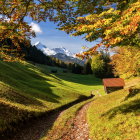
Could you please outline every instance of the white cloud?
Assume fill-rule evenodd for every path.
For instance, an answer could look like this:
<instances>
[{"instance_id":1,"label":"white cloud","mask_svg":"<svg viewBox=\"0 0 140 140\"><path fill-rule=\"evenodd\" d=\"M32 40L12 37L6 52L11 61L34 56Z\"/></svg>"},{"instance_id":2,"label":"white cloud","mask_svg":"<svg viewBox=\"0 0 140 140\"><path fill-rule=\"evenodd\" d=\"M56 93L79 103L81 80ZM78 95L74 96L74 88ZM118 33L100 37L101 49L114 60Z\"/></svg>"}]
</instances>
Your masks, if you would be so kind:
<instances>
[{"instance_id":1,"label":"white cloud","mask_svg":"<svg viewBox=\"0 0 140 140\"><path fill-rule=\"evenodd\" d=\"M32 28L31 29L36 33L42 33L42 31L39 25L33 22L32 21L30 25Z\"/></svg>"}]
</instances>

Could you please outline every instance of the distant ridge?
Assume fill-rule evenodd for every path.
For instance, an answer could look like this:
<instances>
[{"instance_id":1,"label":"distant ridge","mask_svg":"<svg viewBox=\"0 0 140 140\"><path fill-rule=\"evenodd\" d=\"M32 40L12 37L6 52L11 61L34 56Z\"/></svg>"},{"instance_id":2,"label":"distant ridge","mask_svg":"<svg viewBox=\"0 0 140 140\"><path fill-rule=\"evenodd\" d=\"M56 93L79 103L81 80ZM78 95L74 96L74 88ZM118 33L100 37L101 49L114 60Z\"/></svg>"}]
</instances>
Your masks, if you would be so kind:
<instances>
[{"instance_id":1,"label":"distant ridge","mask_svg":"<svg viewBox=\"0 0 140 140\"><path fill-rule=\"evenodd\" d=\"M36 42L34 45L37 49L42 51L45 55L57 58L60 60L64 61L65 62L78 63L76 64L84 65L84 61L81 60L75 57L75 54L71 53L70 51L63 47L60 47L51 49L44 45L40 42Z\"/></svg>"}]
</instances>

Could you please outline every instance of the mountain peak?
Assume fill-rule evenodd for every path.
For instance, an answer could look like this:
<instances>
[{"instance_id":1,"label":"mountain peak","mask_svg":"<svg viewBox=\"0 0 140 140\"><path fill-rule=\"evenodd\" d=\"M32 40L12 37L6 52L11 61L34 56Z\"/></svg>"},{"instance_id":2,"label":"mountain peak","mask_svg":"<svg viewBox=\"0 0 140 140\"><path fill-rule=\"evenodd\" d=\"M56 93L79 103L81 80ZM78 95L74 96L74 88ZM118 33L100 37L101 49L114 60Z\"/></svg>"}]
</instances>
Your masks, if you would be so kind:
<instances>
[{"instance_id":1,"label":"mountain peak","mask_svg":"<svg viewBox=\"0 0 140 140\"><path fill-rule=\"evenodd\" d=\"M57 55L59 53L64 54L68 56L72 56L73 55L70 51L63 47L59 47L57 48L53 48L52 51L53 49L56 53Z\"/></svg>"},{"instance_id":2,"label":"mountain peak","mask_svg":"<svg viewBox=\"0 0 140 140\"><path fill-rule=\"evenodd\" d=\"M34 44L37 49L42 51L45 55L55 57L65 62L72 62L77 63L83 65L84 62L76 58L75 55L70 52L70 51L63 47L59 47L51 49L47 47L41 43L39 42L37 42Z\"/></svg>"},{"instance_id":3,"label":"mountain peak","mask_svg":"<svg viewBox=\"0 0 140 140\"><path fill-rule=\"evenodd\" d=\"M50 56L51 55L55 55L59 53L64 54L68 56L73 56L73 55L70 51L63 47L62 46L60 47L55 48L51 49L47 47L40 42L39 41L34 44L36 47L36 48L40 50L45 54Z\"/></svg>"},{"instance_id":4,"label":"mountain peak","mask_svg":"<svg viewBox=\"0 0 140 140\"><path fill-rule=\"evenodd\" d=\"M40 44L41 44L40 41L37 42L33 45L36 46Z\"/></svg>"}]
</instances>

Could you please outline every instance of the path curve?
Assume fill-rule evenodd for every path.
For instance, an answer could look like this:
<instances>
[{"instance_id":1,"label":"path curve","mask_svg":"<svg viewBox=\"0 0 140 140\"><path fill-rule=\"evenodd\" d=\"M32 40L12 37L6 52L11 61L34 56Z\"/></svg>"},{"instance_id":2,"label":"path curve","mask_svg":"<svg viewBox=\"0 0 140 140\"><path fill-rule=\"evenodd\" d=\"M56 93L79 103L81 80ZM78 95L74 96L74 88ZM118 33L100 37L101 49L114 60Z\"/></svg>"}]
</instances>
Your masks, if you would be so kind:
<instances>
[{"instance_id":1,"label":"path curve","mask_svg":"<svg viewBox=\"0 0 140 140\"><path fill-rule=\"evenodd\" d=\"M1 140L38 140L45 135L46 135L46 133L52 126L56 119L57 120L65 110L60 110L48 115L41 118L36 119L31 121L29 124L25 124L26 126L26 128L22 128L17 134L9 138L4 138L0 139ZM89 102L83 106L78 112L76 115L76 117L71 120L70 119L70 123L71 127L69 131L64 134L62 134L62 137L58 140L90 140L89 137L89 130L88 125L86 119L86 113L89 106L91 102ZM50 139L53 140L57 140L55 139Z\"/></svg>"}]
</instances>

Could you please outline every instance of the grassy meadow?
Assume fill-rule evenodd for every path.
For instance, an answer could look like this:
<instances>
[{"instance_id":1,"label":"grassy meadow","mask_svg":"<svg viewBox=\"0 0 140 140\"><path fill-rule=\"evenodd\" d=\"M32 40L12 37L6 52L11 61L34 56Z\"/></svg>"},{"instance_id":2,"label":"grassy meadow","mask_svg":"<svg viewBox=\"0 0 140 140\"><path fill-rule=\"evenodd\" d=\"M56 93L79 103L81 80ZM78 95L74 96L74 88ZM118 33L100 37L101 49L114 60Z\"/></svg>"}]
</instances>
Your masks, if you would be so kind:
<instances>
[{"instance_id":1,"label":"grassy meadow","mask_svg":"<svg viewBox=\"0 0 140 140\"><path fill-rule=\"evenodd\" d=\"M92 102L87 112L87 118L90 130L90 136L91 140L139 140L140 138L140 78L136 78L138 79L130 79L130 80L126 82L126 88L122 90L97 98L96 100Z\"/></svg>"},{"instance_id":2,"label":"grassy meadow","mask_svg":"<svg viewBox=\"0 0 140 140\"><path fill-rule=\"evenodd\" d=\"M83 105L91 101L91 103L88 110L87 111L87 120L89 127L89 135L91 140L139 140L140 138L140 78L134 78L127 80L126 79L126 84L125 89L114 92L113 93L102 96L97 96L94 98L87 101L85 101L73 106L65 111L55 122L52 128L49 132L44 135L41 140L48 140L53 139L51 140L61 139L61 135L62 136L68 132L71 127L72 127L73 123L71 120L75 116L77 112L81 107Z\"/></svg>"},{"instance_id":3,"label":"grassy meadow","mask_svg":"<svg viewBox=\"0 0 140 140\"><path fill-rule=\"evenodd\" d=\"M61 68L54 68L58 70L58 73L55 74L51 73L51 69L55 69L52 67L37 64L35 65L25 62L19 63L13 62L15 63L4 62L0 61L0 118L0 133L7 129L15 130L12 123L17 124L22 121L34 116L38 116L43 113L57 108L76 100L82 96L89 96L92 90L94 91L99 90L102 94L104 93L101 79L98 79L91 75L80 75L69 73L63 73Z\"/></svg>"},{"instance_id":4,"label":"grassy meadow","mask_svg":"<svg viewBox=\"0 0 140 140\"><path fill-rule=\"evenodd\" d=\"M63 69L60 68L47 66L38 64L34 65L26 62L19 63L13 62L15 63L4 62L0 61L0 133L4 132L7 129L15 130L14 126L32 117L37 117L41 114L60 107L76 100L83 96L88 96L92 93L97 95L95 98L79 103L71 107L64 111L62 115L55 121L50 131L42 136L41 140L49 139L51 138L55 139L59 139L63 135L62 131L64 132L68 131L71 126L67 122L76 115L77 111L87 102L92 101L88 110L87 111L87 120L89 125L90 135L91 140L122 140L131 139L140 140L140 78L126 80L126 84L125 89L117 91L107 95L104 92L102 81L92 75L85 75L73 74L69 72L65 73L64 74ZM57 69L57 73L51 73L51 69ZM104 96L98 96L98 92L99 93Z\"/></svg>"}]
</instances>

